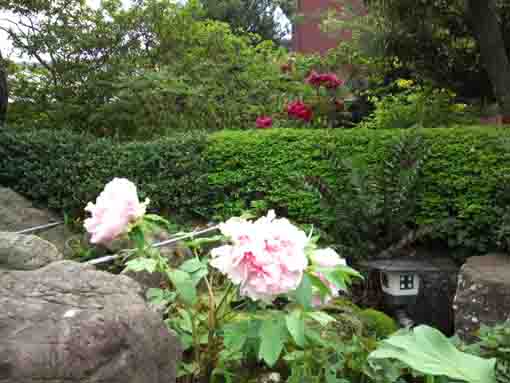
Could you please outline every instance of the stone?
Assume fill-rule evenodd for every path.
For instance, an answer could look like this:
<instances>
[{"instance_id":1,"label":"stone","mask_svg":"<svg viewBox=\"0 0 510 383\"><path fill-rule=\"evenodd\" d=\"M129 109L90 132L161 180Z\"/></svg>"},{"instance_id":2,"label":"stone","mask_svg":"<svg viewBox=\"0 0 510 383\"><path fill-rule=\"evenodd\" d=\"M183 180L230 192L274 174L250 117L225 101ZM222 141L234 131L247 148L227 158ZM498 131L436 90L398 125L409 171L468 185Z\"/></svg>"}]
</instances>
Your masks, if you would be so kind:
<instances>
[{"instance_id":1,"label":"stone","mask_svg":"<svg viewBox=\"0 0 510 383\"><path fill-rule=\"evenodd\" d=\"M34 271L0 271L0 383L34 383L43 381L47 383L77 382L84 383L173 383L176 378L176 366L181 354L181 348L175 334L168 330L161 317L148 309L141 295L143 289L129 277L115 275L97 270L92 266L69 261L59 261Z\"/></svg>"},{"instance_id":2,"label":"stone","mask_svg":"<svg viewBox=\"0 0 510 383\"><path fill-rule=\"evenodd\" d=\"M469 342L476 340L475 334L481 324L488 325L494 325L509 319L510 307L510 257L505 254L491 254L483 256L470 257L461 269L454 303L455 313L455 326L456 334L464 340Z\"/></svg>"},{"instance_id":3,"label":"stone","mask_svg":"<svg viewBox=\"0 0 510 383\"><path fill-rule=\"evenodd\" d=\"M21 270L34 270L45 266L50 263L57 261L62 260L63 256L54 245L47 241L36 236L30 235L24 235L8 232L0 232L0 269Z\"/></svg>"},{"instance_id":4,"label":"stone","mask_svg":"<svg viewBox=\"0 0 510 383\"><path fill-rule=\"evenodd\" d=\"M62 221L62 219L55 214L45 209L36 208L28 199L8 188L0 187L0 231L4 231L15 232L49 223ZM42 238L54 244L61 253L67 255L66 243L71 234L64 224L50 229L34 233Z\"/></svg>"}]
</instances>

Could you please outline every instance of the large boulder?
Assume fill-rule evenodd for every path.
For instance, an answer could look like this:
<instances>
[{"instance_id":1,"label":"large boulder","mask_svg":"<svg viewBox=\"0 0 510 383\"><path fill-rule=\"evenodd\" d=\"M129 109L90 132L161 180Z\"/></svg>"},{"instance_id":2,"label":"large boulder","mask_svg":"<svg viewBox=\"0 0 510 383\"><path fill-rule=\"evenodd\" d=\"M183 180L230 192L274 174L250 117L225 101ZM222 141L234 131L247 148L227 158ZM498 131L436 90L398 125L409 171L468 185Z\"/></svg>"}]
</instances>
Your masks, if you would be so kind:
<instances>
[{"instance_id":1,"label":"large boulder","mask_svg":"<svg viewBox=\"0 0 510 383\"><path fill-rule=\"evenodd\" d=\"M8 232L0 232L0 269L23 270L34 270L45 266L48 264L62 259L63 257L56 247L47 241L32 235L24 235Z\"/></svg>"},{"instance_id":2,"label":"large boulder","mask_svg":"<svg viewBox=\"0 0 510 383\"><path fill-rule=\"evenodd\" d=\"M60 261L34 271L0 271L0 382L19 383L45 382L50 383L74 382L87 383L175 383L176 373L176 364L180 356L180 348L177 337L167 329L160 316L149 310L141 296L141 287L134 281L124 276L118 276L97 270L93 267L69 261Z\"/></svg>"},{"instance_id":3,"label":"large boulder","mask_svg":"<svg viewBox=\"0 0 510 383\"><path fill-rule=\"evenodd\" d=\"M37 208L28 200L11 189L0 187L0 231L4 231L15 232L53 222L61 221L61 218L46 210ZM61 253L65 254L66 250L66 241L72 235L63 224L45 231L37 232L36 234L54 244Z\"/></svg>"},{"instance_id":4,"label":"large boulder","mask_svg":"<svg viewBox=\"0 0 510 383\"><path fill-rule=\"evenodd\" d=\"M475 340L475 332L479 329L481 324L493 325L509 319L510 311L510 256L503 254L493 254L469 258L461 270L456 294L453 306L455 313L455 326L457 335L467 341Z\"/></svg>"}]
</instances>

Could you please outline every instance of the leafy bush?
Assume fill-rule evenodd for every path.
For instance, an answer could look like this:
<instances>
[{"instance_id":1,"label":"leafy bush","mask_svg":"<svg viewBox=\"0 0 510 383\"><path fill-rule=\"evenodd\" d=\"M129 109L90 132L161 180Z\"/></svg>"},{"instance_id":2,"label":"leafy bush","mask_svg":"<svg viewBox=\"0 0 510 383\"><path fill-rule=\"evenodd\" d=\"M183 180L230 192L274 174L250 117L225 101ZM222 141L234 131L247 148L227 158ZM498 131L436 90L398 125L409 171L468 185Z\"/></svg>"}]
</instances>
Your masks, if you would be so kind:
<instances>
[{"instance_id":1,"label":"leafy bush","mask_svg":"<svg viewBox=\"0 0 510 383\"><path fill-rule=\"evenodd\" d=\"M364 309L359 314L360 318L367 328L369 335L375 336L378 338L385 338L396 332L398 329L398 327L394 319L393 319L384 313L373 309Z\"/></svg>"},{"instance_id":2,"label":"leafy bush","mask_svg":"<svg viewBox=\"0 0 510 383\"><path fill-rule=\"evenodd\" d=\"M388 94L369 94L368 100L374 103L375 109L371 116L363 123L364 127L373 129L396 128L409 128L418 126L431 127L447 126L458 123L469 121L469 116L465 113L466 105L454 103L455 94L447 89L440 89L427 85L416 84L413 80L400 79L388 87L382 87Z\"/></svg>"},{"instance_id":3,"label":"leafy bush","mask_svg":"<svg viewBox=\"0 0 510 383\"><path fill-rule=\"evenodd\" d=\"M69 213L82 214L83 206L101 190L102 185L115 176L128 177L152 197L152 209L168 209L172 212L218 219L238 214L254 206L260 210L271 208L297 222L306 222L325 230L332 230L337 214L323 206L320 193L306 186L305 179L313 176L322 178L338 195L350 194L349 171L331 161L330 152L336 153L336 157L366 162L368 171L380 169L380 162L387 158L391 144L402 133L397 130L330 130L274 129L261 131L223 131L210 135L188 134L142 143L119 144L107 139L93 141L86 136L44 131L0 131L0 183L21 192L34 200ZM432 129L423 131L423 144L428 150L427 161L423 164L421 185L416 195L416 214L412 218L417 226L435 225L449 218L455 219L433 234L433 238L445 241L452 248L461 247L477 252L484 252L496 247L501 216L500 212L509 202L501 197L505 178L510 169L510 155L501 142L501 129L487 127Z\"/></svg>"},{"instance_id":4,"label":"leafy bush","mask_svg":"<svg viewBox=\"0 0 510 383\"><path fill-rule=\"evenodd\" d=\"M19 133L3 131L0 149L0 183L12 187L35 201L43 202L46 206L74 215L82 216L84 206L96 196L106 182L115 176L128 178L140 186L143 191L151 196L150 209L185 213L197 212L201 205L196 199L203 191L207 192L207 170L201 154L206 146L205 136L198 133L181 135L146 143L119 144L109 139L92 139L88 136L56 131L24 131Z\"/></svg>"},{"instance_id":5,"label":"leafy bush","mask_svg":"<svg viewBox=\"0 0 510 383\"><path fill-rule=\"evenodd\" d=\"M482 325L479 335L480 341L474 346L480 349L476 353L486 358L496 358L496 379L498 383L508 382L510 379L510 321L490 327L488 326Z\"/></svg>"}]
</instances>

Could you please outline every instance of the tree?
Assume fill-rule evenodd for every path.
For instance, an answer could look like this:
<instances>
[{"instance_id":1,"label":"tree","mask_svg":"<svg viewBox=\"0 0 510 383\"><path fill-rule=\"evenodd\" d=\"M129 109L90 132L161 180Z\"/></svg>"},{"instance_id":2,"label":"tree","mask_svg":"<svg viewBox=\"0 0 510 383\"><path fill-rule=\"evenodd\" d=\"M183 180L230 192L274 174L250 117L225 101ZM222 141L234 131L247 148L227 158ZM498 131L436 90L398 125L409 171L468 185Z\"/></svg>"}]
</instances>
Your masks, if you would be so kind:
<instances>
[{"instance_id":1,"label":"tree","mask_svg":"<svg viewBox=\"0 0 510 383\"><path fill-rule=\"evenodd\" d=\"M503 115L510 116L510 64L502 33L495 0L467 0L467 10L470 17L471 23L480 48L481 57L482 61L491 81L494 92L502 111Z\"/></svg>"},{"instance_id":2,"label":"tree","mask_svg":"<svg viewBox=\"0 0 510 383\"><path fill-rule=\"evenodd\" d=\"M7 79L7 62L3 58L0 52L0 125L5 124L7 116L7 112L9 100L9 93Z\"/></svg>"},{"instance_id":3,"label":"tree","mask_svg":"<svg viewBox=\"0 0 510 383\"><path fill-rule=\"evenodd\" d=\"M200 0L205 12L205 16L211 19L225 22L231 25L233 30L243 33L252 33L257 34L265 40L271 40L275 42L279 42L284 38L288 31L286 31L275 17L276 11L281 5L279 1L275 0ZM289 0L283 1L288 11L291 9Z\"/></svg>"},{"instance_id":4,"label":"tree","mask_svg":"<svg viewBox=\"0 0 510 383\"><path fill-rule=\"evenodd\" d=\"M510 44L510 5L508 1L446 0L364 0L370 13L362 18L355 27L362 31L360 50L374 56L373 46L377 47L376 53L388 58L397 58L400 66L418 76L433 80L438 84L452 88L464 97L495 97L508 114L504 92L508 88L505 60L507 62ZM343 28L347 23L339 23ZM336 0L343 2L347 0Z\"/></svg>"}]
</instances>

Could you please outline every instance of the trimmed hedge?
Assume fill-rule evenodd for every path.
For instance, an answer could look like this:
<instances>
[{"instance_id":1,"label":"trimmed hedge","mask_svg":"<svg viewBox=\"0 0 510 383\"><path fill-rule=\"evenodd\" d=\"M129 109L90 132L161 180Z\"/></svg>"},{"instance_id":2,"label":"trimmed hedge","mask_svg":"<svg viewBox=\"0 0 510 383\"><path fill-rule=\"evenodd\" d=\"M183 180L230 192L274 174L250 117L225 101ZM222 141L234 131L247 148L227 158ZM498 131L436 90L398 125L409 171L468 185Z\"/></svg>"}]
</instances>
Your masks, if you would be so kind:
<instances>
[{"instance_id":1,"label":"trimmed hedge","mask_svg":"<svg viewBox=\"0 0 510 383\"><path fill-rule=\"evenodd\" d=\"M338 171L325 154L325 149L332 150L341 158L361 157L372 165L383 159L391 142L399 137L399 130L308 130L274 129L262 131L225 131L207 136L200 134L191 134L142 143L118 144L106 139L89 141L85 138L67 133L0 131L0 183L55 208L74 213L81 212L87 201L93 200L106 182L115 176L128 177L139 185L139 189L151 198L153 208L218 219L239 213L256 200L261 207L275 208L277 212L299 222L315 223L324 227L334 218L329 211L321 207L319 194L304 185L303 176L321 176L342 193L350 175ZM502 128L477 127L424 130L425 142L431 151L424 169L424 187L420 194L417 224L438 223L451 216L457 220L437 235L453 247L459 246L481 252L496 248L496 231L501 222L499 210L507 204L510 196L503 195L510 170L510 154L502 143Z\"/></svg>"},{"instance_id":2,"label":"trimmed hedge","mask_svg":"<svg viewBox=\"0 0 510 383\"><path fill-rule=\"evenodd\" d=\"M139 185L139 191L142 198L148 196L151 200L150 209L176 211L181 214L198 213L203 200L196 200L207 187L207 165L202 154L207 144L206 136L200 134L186 135L150 142L120 144L107 139L95 139L63 131L6 131L0 132L0 185L7 186L48 207L74 215L84 215L83 209L88 201L93 201L105 184L114 177L126 177Z\"/></svg>"}]
</instances>

